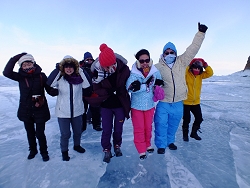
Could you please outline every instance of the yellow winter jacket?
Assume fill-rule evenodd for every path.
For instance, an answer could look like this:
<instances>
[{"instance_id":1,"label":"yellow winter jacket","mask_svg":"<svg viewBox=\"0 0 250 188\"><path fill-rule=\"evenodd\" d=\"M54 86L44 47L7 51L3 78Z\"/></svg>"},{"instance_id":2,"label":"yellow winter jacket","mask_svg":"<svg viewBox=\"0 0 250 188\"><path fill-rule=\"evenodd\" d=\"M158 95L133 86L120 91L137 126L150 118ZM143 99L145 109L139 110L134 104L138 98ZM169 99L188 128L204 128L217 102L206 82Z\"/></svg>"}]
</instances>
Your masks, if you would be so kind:
<instances>
[{"instance_id":1,"label":"yellow winter jacket","mask_svg":"<svg viewBox=\"0 0 250 188\"><path fill-rule=\"evenodd\" d=\"M213 71L211 67L209 66L205 68L205 72L204 70L200 75L194 76L190 70L189 67L190 69L189 65L186 69L186 76L185 74L186 79L186 83L188 90L187 99L183 101L184 105L195 105L200 104L200 97L202 85L202 79L205 79L210 77L213 75Z\"/></svg>"}]
</instances>

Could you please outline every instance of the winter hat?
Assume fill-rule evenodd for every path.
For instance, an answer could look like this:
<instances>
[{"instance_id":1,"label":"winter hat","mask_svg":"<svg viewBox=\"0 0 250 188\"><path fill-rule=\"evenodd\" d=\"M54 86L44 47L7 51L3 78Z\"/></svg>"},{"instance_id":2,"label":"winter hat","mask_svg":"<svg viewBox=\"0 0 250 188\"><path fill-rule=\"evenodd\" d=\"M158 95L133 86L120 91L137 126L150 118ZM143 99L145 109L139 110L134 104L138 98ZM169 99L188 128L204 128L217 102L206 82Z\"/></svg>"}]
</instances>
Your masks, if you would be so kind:
<instances>
[{"instance_id":1,"label":"winter hat","mask_svg":"<svg viewBox=\"0 0 250 188\"><path fill-rule=\"evenodd\" d=\"M93 59L93 57L91 53L90 52L86 52L85 54L84 52L84 56L83 61L84 61L89 58L89 59Z\"/></svg>"},{"instance_id":2,"label":"winter hat","mask_svg":"<svg viewBox=\"0 0 250 188\"><path fill-rule=\"evenodd\" d=\"M60 63L59 66L61 73L64 77L65 73L64 72L64 66L67 64L72 64L72 66L74 69L76 74L78 75L79 73L79 62L71 56L67 55L66 55Z\"/></svg>"},{"instance_id":3,"label":"winter hat","mask_svg":"<svg viewBox=\"0 0 250 188\"><path fill-rule=\"evenodd\" d=\"M156 85L154 91L153 101L156 102L159 100L163 100L164 98L164 94L165 96L163 88L159 87L161 86Z\"/></svg>"},{"instance_id":4,"label":"winter hat","mask_svg":"<svg viewBox=\"0 0 250 188\"><path fill-rule=\"evenodd\" d=\"M139 57L144 54L148 55L150 59L150 52L149 54L148 50L144 49L141 49L141 50L137 52L135 56L138 61L139 59Z\"/></svg>"},{"instance_id":5,"label":"winter hat","mask_svg":"<svg viewBox=\"0 0 250 188\"><path fill-rule=\"evenodd\" d=\"M193 68L197 68L201 71L199 73L200 75L203 71L203 63L205 63L205 61L203 59L199 58L195 58L190 62L190 66L189 64L191 72Z\"/></svg>"},{"instance_id":6,"label":"winter hat","mask_svg":"<svg viewBox=\"0 0 250 188\"><path fill-rule=\"evenodd\" d=\"M35 62L34 57L30 54L25 54L27 55L23 55L18 61L19 66L21 67L22 63L25 62L32 62L34 65Z\"/></svg>"},{"instance_id":7,"label":"winter hat","mask_svg":"<svg viewBox=\"0 0 250 188\"><path fill-rule=\"evenodd\" d=\"M176 55L177 55L177 51L175 46L172 42L168 42L164 47L163 49L163 53L168 49L170 49L174 51L175 51Z\"/></svg>"},{"instance_id":8,"label":"winter hat","mask_svg":"<svg viewBox=\"0 0 250 188\"><path fill-rule=\"evenodd\" d=\"M105 44L101 44L100 47L101 54L100 52L99 57L99 61L101 66L104 67L110 66L116 63L116 57L112 49L110 48Z\"/></svg>"}]
</instances>

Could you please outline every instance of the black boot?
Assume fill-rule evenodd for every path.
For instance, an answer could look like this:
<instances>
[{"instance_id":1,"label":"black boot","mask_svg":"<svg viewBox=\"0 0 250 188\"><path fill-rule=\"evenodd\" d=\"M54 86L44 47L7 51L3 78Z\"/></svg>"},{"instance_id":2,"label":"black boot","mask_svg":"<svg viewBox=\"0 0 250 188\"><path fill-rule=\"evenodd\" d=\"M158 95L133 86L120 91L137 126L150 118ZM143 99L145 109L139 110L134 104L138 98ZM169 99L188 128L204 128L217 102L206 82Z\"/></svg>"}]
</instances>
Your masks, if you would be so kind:
<instances>
[{"instance_id":1,"label":"black boot","mask_svg":"<svg viewBox=\"0 0 250 188\"><path fill-rule=\"evenodd\" d=\"M47 150L46 152L42 152L41 155L44 162L49 161L49 158L50 160Z\"/></svg>"},{"instance_id":2,"label":"black boot","mask_svg":"<svg viewBox=\"0 0 250 188\"><path fill-rule=\"evenodd\" d=\"M38 152L37 150L30 150L30 152L27 158L28 159L33 159Z\"/></svg>"},{"instance_id":3,"label":"black boot","mask_svg":"<svg viewBox=\"0 0 250 188\"><path fill-rule=\"evenodd\" d=\"M115 145L114 150L116 158L117 157L119 157L123 155L122 153L119 145Z\"/></svg>"},{"instance_id":4,"label":"black boot","mask_svg":"<svg viewBox=\"0 0 250 188\"><path fill-rule=\"evenodd\" d=\"M182 127L183 137L183 141L184 141L188 142L189 140L189 136L188 135L189 129L185 127Z\"/></svg>"},{"instance_id":5,"label":"black boot","mask_svg":"<svg viewBox=\"0 0 250 188\"><path fill-rule=\"evenodd\" d=\"M78 146L74 146L74 148L73 149L78 152L80 153L84 153L86 150L82 147L79 145Z\"/></svg>"},{"instance_id":6,"label":"black boot","mask_svg":"<svg viewBox=\"0 0 250 188\"><path fill-rule=\"evenodd\" d=\"M198 136L197 131L200 129L197 127L193 126L192 129L192 133L191 131L190 137L196 139L197 140L201 140L201 137Z\"/></svg>"},{"instance_id":7,"label":"black boot","mask_svg":"<svg viewBox=\"0 0 250 188\"><path fill-rule=\"evenodd\" d=\"M70 159L69 154L68 156L68 151L64 151L63 153L62 151L62 160L65 161L69 161Z\"/></svg>"},{"instance_id":8,"label":"black boot","mask_svg":"<svg viewBox=\"0 0 250 188\"><path fill-rule=\"evenodd\" d=\"M104 156L103 161L107 163L109 163L111 158L112 158L112 155L110 150L106 149L104 151Z\"/></svg>"},{"instance_id":9,"label":"black boot","mask_svg":"<svg viewBox=\"0 0 250 188\"><path fill-rule=\"evenodd\" d=\"M93 129L97 131L102 131L103 129L99 126L101 125L95 125L97 126L93 126Z\"/></svg>"}]
</instances>

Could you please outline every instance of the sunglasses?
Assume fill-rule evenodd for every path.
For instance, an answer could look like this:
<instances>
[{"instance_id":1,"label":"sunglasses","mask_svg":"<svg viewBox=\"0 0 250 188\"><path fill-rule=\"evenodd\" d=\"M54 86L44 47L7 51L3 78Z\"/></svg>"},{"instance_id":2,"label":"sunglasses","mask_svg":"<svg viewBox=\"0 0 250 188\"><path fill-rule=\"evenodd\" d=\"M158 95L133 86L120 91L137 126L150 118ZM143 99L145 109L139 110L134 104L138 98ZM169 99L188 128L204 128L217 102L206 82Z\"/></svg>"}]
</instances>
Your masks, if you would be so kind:
<instances>
[{"instance_id":1,"label":"sunglasses","mask_svg":"<svg viewBox=\"0 0 250 188\"><path fill-rule=\"evenodd\" d=\"M141 63L139 64L143 64L144 62L149 63L150 61L150 59L139 59L141 60L137 60Z\"/></svg>"},{"instance_id":2,"label":"sunglasses","mask_svg":"<svg viewBox=\"0 0 250 188\"><path fill-rule=\"evenodd\" d=\"M167 55L171 54L175 54L175 52L173 51L169 52L166 52L163 54Z\"/></svg>"},{"instance_id":3,"label":"sunglasses","mask_svg":"<svg viewBox=\"0 0 250 188\"><path fill-rule=\"evenodd\" d=\"M86 59L85 62L93 61L92 62L95 60L91 59Z\"/></svg>"},{"instance_id":4,"label":"sunglasses","mask_svg":"<svg viewBox=\"0 0 250 188\"><path fill-rule=\"evenodd\" d=\"M71 64L68 63L64 65L64 68L74 68L74 66L75 65Z\"/></svg>"}]
</instances>

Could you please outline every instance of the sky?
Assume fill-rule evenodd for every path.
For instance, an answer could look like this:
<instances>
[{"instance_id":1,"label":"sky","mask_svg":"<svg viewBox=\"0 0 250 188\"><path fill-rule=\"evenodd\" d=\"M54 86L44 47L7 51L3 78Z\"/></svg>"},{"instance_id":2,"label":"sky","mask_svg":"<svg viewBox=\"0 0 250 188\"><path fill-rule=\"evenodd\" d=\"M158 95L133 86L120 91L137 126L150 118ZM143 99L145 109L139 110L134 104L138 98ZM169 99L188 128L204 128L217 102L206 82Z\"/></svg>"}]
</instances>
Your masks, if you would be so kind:
<instances>
[{"instance_id":1,"label":"sky","mask_svg":"<svg viewBox=\"0 0 250 188\"><path fill-rule=\"evenodd\" d=\"M227 75L244 69L250 54L250 39L249 35L250 27L249 20L250 14L249 10L250 4L250 0L245 0L237 1L233 0L223 1L209 0L205 1L196 0L184 1L169 1L165 0L145 1L141 0L133 1L126 1L112 0L106 1L94 0L90 1L82 0L49 0L37 1L25 0L21 1L17 0L1 0L0 13L0 74L1 74L8 60L15 55L24 52L32 54L36 61L47 75L54 69L56 63L61 61L65 55L70 55L79 61L83 59L83 54L87 51L91 52L94 58L98 57L100 44L105 43L117 53L121 54L128 60L130 68L135 61L134 54L143 48L148 49L155 64L157 63L162 52L163 46L170 41L175 44L179 55L182 54L191 43L195 34L198 30L198 22L208 26L206 37L199 52L196 57L202 57L214 70L215 75ZM17 64L15 71L19 68Z\"/></svg>"},{"instance_id":2,"label":"sky","mask_svg":"<svg viewBox=\"0 0 250 188\"><path fill-rule=\"evenodd\" d=\"M181 188L250 188L250 110L249 105L250 91L250 71L245 71L226 76L214 76L203 81L201 97L201 107L204 120L201 125L202 133L198 133L202 140L200 141L190 138L188 143L182 140L181 121L177 131L175 143L179 149L173 151L167 148L165 155L160 155L155 152L148 155L145 160L140 160L133 142L133 131L131 119L125 121L124 126L121 149L123 153L123 157L113 157L109 164L102 162L103 154L100 142L101 133L93 130L92 125L88 124L87 129L81 136L81 145L87 150L83 155L73 150L72 135L69 144L69 150L70 162L62 161L60 149L60 133L55 111L56 97L47 96L51 118L46 124L46 134L50 159L48 162L43 162L39 153L33 160L26 160L29 153L26 133L23 124L16 116L19 100L19 89L17 83L0 75L0 96L1 100L0 115L0 188L81 188L85 187L92 188L105 188L109 187L120 188ZM154 142L154 126L153 124L152 139L152 146L156 149Z\"/></svg>"}]
</instances>

